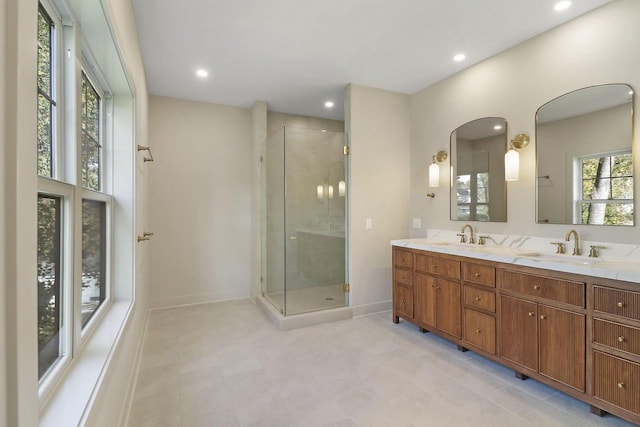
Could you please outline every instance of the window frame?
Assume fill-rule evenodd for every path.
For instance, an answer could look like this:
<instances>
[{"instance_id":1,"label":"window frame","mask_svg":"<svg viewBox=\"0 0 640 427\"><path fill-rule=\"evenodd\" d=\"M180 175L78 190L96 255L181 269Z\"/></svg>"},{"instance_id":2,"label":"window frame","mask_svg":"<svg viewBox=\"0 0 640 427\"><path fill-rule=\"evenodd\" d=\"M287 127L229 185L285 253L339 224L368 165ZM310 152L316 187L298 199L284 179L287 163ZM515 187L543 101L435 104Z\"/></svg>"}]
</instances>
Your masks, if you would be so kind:
<instances>
[{"instance_id":1,"label":"window frame","mask_svg":"<svg viewBox=\"0 0 640 427\"><path fill-rule=\"evenodd\" d=\"M51 133L52 143L52 176L40 175L36 164L37 186L38 194L61 197L61 270L62 304L61 317L65 326L61 338L64 343L64 352L42 376L38 375L40 402L44 403L50 398L73 365L73 361L79 356L106 315L113 302L113 263L112 248L114 236L113 218L114 205L111 181L113 177L112 145L113 133L109 130L112 125L113 97L106 80L101 73L97 62L84 42L81 32L75 22L63 25L58 9L48 0L40 0L38 7L51 22L54 27L52 40L51 83L55 97L57 111L51 125L56 131ZM104 299L90 317L86 324L82 325L82 213L83 200L92 200L106 203L105 212ZM98 191L82 187L82 82L83 74L100 98L99 117L100 174ZM39 84L35 91L40 95ZM39 118L39 110L35 113Z\"/></svg>"},{"instance_id":2,"label":"window frame","mask_svg":"<svg viewBox=\"0 0 640 427\"><path fill-rule=\"evenodd\" d=\"M53 389L70 365L74 356L75 350L73 336L74 331L73 300L74 266L74 235L73 231L75 218L75 190L74 186L50 178L38 176L38 194L61 198L61 225L60 240L61 265L60 272L61 276L62 298L63 310L61 310L61 316L66 326L62 335L63 346L65 350L63 355L39 378L40 395L47 394Z\"/></svg>"}]
</instances>

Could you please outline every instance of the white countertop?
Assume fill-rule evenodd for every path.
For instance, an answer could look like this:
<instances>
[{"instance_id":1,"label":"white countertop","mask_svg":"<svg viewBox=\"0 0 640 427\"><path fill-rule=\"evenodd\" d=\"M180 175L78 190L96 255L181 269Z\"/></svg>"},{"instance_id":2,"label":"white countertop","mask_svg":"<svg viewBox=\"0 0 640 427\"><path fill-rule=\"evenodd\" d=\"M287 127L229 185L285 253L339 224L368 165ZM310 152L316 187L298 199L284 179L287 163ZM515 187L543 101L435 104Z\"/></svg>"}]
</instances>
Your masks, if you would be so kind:
<instances>
[{"instance_id":1,"label":"white countertop","mask_svg":"<svg viewBox=\"0 0 640 427\"><path fill-rule=\"evenodd\" d=\"M537 250L528 248L497 245L493 244L481 245L455 242L434 238L418 238L415 239L392 240L390 245L478 259L525 266L590 276L634 282L640 282L640 263L637 259L605 257L591 258L585 255L575 256L569 254L559 254L543 253Z\"/></svg>"}]
</instances>

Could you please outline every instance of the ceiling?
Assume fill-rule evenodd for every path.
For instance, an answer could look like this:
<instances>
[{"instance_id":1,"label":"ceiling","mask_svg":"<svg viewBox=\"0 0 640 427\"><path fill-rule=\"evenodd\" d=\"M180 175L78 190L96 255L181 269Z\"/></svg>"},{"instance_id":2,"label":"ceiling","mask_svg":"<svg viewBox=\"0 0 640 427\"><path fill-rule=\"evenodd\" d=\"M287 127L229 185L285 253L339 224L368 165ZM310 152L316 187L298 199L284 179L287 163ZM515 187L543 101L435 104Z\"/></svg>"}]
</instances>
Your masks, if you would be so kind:
<instances>
[{"instance_id":1,"label":"ceiling","mask_svg":"<svg viewBox=\"0 0 640 427\"><path fill-rule=\"evenodd\" d=\"M135 13L150 94L249 108L257 100L266 101L270 111L343 120L343 93L345 85L352 83L410 94L612 0L575 0L569 9L558 13L553 7L557 0L227 0L132 0ZM207 78L198 78L195 73L200 67L210 72ZM452 58L457 53L466 53L466 60L454 62ZM335 106L329 110L323 106L326 100L334 100Z\"/></svg>"}]
</instances>

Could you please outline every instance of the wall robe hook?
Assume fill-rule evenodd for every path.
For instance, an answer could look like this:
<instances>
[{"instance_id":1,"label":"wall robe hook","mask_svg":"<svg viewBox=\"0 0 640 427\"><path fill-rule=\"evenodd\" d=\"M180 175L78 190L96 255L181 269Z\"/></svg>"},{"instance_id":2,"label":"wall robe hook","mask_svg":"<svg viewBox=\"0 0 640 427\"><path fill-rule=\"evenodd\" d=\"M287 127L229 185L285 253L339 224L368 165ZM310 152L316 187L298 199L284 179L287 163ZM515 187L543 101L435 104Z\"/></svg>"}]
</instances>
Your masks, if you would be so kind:
<instances>
[{"instance_id":1,"label":"wall robe hook","mask_svg":"<svg viewBox=\"0 0 640 427\"><path fill-rule=\"evenodd\" d=\"M147 151L149 155L149 157L145 156L143 159L144 162L152 162L154 161L150 147L147 146L137 145L137 150L140 151Z\"/></svg>"}]
</instances>

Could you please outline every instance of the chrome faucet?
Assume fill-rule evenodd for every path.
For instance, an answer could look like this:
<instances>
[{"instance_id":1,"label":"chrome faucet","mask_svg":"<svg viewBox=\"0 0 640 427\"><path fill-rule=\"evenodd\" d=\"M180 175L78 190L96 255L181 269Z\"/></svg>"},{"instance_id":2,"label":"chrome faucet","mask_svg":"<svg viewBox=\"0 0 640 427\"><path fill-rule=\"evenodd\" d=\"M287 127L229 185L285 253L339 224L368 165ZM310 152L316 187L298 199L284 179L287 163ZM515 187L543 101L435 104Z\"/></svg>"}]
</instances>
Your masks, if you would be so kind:
<instances>
[{"instance_id":1,"label":"chrome faucet","mask_svg":"<svg viewBox=\"0 0 640 427\"><path fill-rule=\"evenodd\" d=\"M460 242L465 243L465 231L468 227L469 228L470 234L469 241L470 245L475 243L474 232L473 228L470 224L465 224L462 228L461 233L457 235L461 237Z\"/></svg>"},{"instance_id":2,"label":"chrome faucet","mask_svg":"<svg viewBox=\"0 0 640 427\"><path fill-rule=\"evenodd\" d=\"M572 234L574 237L574 244L573 255L579 255L581 254L579 242L579 237L577 231L573 229L572 229L567 232L567 233L565 237L565 241L569 242Z\"/></svg>"}]
</instances>

